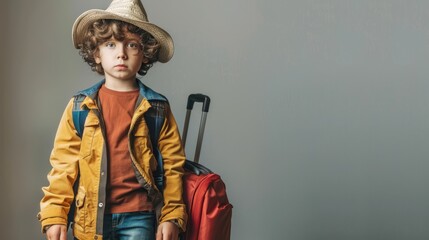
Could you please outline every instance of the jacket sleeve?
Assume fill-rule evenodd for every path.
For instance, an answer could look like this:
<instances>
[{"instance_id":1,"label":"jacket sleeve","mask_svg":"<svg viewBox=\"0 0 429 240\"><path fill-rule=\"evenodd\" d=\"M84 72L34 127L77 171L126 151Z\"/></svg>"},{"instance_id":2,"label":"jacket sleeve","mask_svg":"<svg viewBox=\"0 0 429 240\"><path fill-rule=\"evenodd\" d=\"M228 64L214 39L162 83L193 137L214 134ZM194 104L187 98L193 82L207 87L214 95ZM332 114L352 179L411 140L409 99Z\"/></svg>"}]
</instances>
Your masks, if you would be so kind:
<instances>
[{"instance_id":1,"label":"jacket sleeve","mask_svg":"<svg viewBox=\"0 0 429 240\"><path fill-rule=\"evenodd\" d=\"M73 122L72 115L73 99L71 99L68 104L63 114L55 137L53 149L50 156L50 161L52 168L47 176L50 185L42 188L44 195L40 203L41 210L38 215L38 218L42 226L42 233L44 227L48 225L58 224L67 225L67 217L70 207L70 205L74 197L73 189L73 185L76 179L78 171L78 163L80 147L80 138L77 136Z\"/></svg>"},{"instance_id":2,"label":"jacket sleeve","mask_svg":"<svg viewBox=\"0 0 429 240\"><path fill-rule=\"evenodd\" d=\"M186 207L183 201L183 188L182 179L184 172L185 154L182 145L180 136L176 122L168 104L167 103L165 121L161 130L158 145L159 143L159 149L163 157L165 182L163 193L164 197L164 205L161 211L160 223L176 219L182 231L186 231L187 216L186 211Z\"/></svg>"}]
</instances>

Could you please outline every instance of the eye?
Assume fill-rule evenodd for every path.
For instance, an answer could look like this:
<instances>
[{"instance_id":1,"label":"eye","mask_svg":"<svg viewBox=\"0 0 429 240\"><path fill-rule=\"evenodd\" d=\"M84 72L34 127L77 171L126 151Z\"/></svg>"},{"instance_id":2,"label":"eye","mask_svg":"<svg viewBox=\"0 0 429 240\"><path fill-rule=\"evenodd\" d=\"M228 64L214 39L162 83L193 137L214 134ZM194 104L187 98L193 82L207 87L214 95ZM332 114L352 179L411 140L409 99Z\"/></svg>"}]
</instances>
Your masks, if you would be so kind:
<instances>
[{"instance_id":1,"label":"eye","mask_svg":"<svg viewBox=\"0 0 429 240\"><path fill-rule=\"evenodd\" d=\"M107 48L114 48L116 46L114 42L106 42L105 45Z\"/></svg>"},{"instance_id":2,"label":"eye","mask_svg":"<svg viewBox=\"0 0 429 240\"><path fill-rule=\"evenodd\" d=\"M137 42L128 42L127 45L128 48L133 49L138 49L142 46Z\"/></svg>"}]
</instances>

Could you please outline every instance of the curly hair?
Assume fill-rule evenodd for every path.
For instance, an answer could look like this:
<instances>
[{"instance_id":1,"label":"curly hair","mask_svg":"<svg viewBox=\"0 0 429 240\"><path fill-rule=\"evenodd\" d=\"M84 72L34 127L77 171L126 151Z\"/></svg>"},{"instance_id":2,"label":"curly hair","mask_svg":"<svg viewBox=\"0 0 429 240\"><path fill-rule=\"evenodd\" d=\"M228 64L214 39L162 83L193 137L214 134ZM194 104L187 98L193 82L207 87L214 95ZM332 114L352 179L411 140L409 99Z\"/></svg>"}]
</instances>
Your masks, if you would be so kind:
<instances>
[{"instance_id":1,"label":"curly hair","mask_svg":"<svg viewBox=\"0 0 429 240\"><path fill-rule=\"evenodd\" d=\"M79 53L82 57L90 66L92 71L94 71L102 75L104 74L104 70L100 63L96 63L94 56L98 50L98 46L103 43L112 38L112 36L116 39L120 41L124 40L126 32L137 34L141 38L143 49L143 54L146 59L147 57L148 62L142 64L137 74L144 76L158 59L158 52L160 45L152 35L145 31L133 25L119 20L101 19L93 23L85 35L83 43L78 45Z\"/></svg>"}]
</instances>

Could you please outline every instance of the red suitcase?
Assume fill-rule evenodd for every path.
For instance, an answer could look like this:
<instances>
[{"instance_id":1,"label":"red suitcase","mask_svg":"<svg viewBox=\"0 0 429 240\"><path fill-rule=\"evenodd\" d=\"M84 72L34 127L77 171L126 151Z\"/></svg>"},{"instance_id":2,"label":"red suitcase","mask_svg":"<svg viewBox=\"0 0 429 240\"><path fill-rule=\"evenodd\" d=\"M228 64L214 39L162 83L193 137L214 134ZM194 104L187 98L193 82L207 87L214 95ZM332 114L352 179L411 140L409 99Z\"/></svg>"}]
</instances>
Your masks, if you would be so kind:
<instances>
[{"instance_id":1,"label":"red suitcase","mask_svg":"<svg viewBox=\"0 0 429 240\"><path fill-rule=\"evenodd\" d=\"M185 174L183 179L184 191L184 200L187 206L188 219L187 230L181 237L182 240L229 240L231 228L232 206L228 200L224 183L219 175L212 173L209 169L198 163L204 131L206 119L210 103L210 97L200 94L191 94L188 98L186 119L184 125L182 141L185 147L191 111L195 102L203 102L203 107L194 160L194 162L187 160L185 166Z\"/></svg>"}]
</instances>

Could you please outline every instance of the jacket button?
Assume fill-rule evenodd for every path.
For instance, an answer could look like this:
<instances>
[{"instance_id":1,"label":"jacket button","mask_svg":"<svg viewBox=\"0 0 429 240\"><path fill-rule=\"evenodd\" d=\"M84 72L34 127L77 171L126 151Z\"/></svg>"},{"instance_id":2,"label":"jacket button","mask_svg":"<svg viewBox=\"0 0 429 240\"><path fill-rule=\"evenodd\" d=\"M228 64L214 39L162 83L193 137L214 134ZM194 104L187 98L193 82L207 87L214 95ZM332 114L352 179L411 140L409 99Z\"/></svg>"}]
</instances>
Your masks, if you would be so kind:
<instances>
[{"instance_id":1,"label":"jacket button","mask_svg":"<svg viewBox=\"0 0 429 240\"><path fill-rule=\"evenodd\" d=\"M104 205L103 203L99 203L98 205L101 209Z\"/></svg>"},{"instance_id":2,"label":"jacket button","mask_svg":"<svg viewBox=\"0 0 429 240\"><path fill-rule=\"evenodd\" d=\"M98 239L98 236L94 236L94 238L95 240Z\"/></svg>"}]
</instances>

